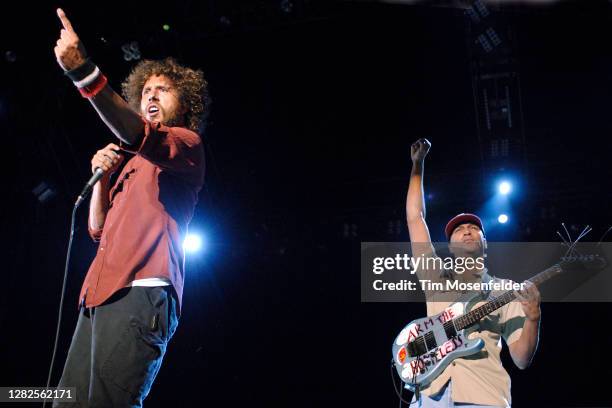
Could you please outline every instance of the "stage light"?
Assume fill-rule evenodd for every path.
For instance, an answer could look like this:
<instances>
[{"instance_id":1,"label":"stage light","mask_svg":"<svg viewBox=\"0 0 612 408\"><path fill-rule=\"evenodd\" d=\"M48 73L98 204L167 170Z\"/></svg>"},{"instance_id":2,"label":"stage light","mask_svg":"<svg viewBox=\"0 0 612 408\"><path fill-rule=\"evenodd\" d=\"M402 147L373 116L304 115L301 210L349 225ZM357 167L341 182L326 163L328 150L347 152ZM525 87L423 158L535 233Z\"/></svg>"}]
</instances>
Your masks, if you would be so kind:
<instances>
[{"instance_id":1,"label":"stage light","mask_svg":"<svg viewBox=\"0 0 612 408\"><path fill-rule=\"evenodd\" d=\"M5 52L5 57L6 61L10 63L14 63L17 59L17 55L14 51L10 50L9 50Z\"/></svg>"},{"instance_id":2,"label":"stage light","mask_svg":"<svg viewBox=\"0 0 612 408\"><path fill-rule=\"evenodd\" d=\"M506 181L501 181L503 182L499 183L498 188L499 193L503 195L508 195L512 189L512 186L510 182Z\"/></svg>"},{"instance_id":3,"label":"stage light","mask_svg":"<svg viewBox=\"0 0 612 408\"><path fill-rule=\"evenodd\" d=\"M281 0L280 4L280 8L284 13L288 14L292 12L294 8L294 5L292 1L290 0Z\"/></svg>"},{"instance_id":4,"label":"stage light","mask_svg":"<svg viewBox=\"0 0 612 408\"><path fill-rule=\"evenodd\" d=\"M183 248L186 252L193 253L201 250L201 249L203 245L203 241L201 236L194 234L188 234L185 238L183 244Z\"/></svg>"},{"instance_id":5,"label":"stage light","mask_svg":"<svg viewBox=\"0 0 612 408\"><path fill-rule=\"evenodd\" d=\"M487 53L491 52L493 49L493 47L490 42L484 34L482 34L478 36L476 41L482 46L483 50Z\"/></svg>"},{"instance_id":6,"label":"stage light","mask_svg":"<svg viewBox=\"0 0 612 408\"><path fill-rule=\"evenodd\" d=\"M168 24L164 24L162 27L164 31L169 31L170 29L170 25Z\"/></svg>"},{"instance_id":7,"label":"stage light","mask_svg":"<svg viewBox=\"0 0 612 408\"><path fill-rule=\"evenodd\" d=\"M31 191L36 197L40 203L45 203L56 196L57 192L53 186L46 182L42 181Z\"/></svg>"},{"instance_id":8,"label":"stage light","mask_svg":"<svg viewBox=\"0 0 612 408\"><path fill-rule=\"evenodd\" d=\"M509 218L508 215L504 214L500 214L497 219L500 224L504 224L508 222Z\"/></svg>"},{"instance_id":9,"label":"stage light","mask_svg":"<svg viewBox=\"0 0 612 408\"><path fill-rule=\"evenodd\" d=\"M122 52L123 51L124 55L123 57L125 61L138 60L141 58L141 54L139 48L139 43L136 41L131 41L133 42L123 44L121 47Z\"/></svg>"}]
</instances>

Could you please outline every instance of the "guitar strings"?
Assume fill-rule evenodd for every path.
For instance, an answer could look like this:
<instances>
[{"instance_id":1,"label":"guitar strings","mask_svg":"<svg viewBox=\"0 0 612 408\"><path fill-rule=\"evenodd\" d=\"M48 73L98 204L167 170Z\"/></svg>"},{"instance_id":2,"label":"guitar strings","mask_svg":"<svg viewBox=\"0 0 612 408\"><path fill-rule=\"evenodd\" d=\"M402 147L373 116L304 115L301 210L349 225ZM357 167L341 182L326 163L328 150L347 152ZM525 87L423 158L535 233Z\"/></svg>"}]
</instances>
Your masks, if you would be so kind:
<instances>
[{"instance_id":1,"label":"guitar strings","mask_svg":"<svg viewBox=\"0 0 612 408\"><path fill-rule=\"evenodd\" d=\"M612 230L612 226L610 226L602 235L598 242L597 246L600 246L603 240L608 233Z\"/></svg>"},{"instance_id":2,"label":"guitar strings","mask_svg":"<svg viewBox=\"0 0 612 408\"><path fill-rule=\"evenodd\" d=\"M443 323L443 327L446 333L451 327L456 331L461 330L475 323L494 311L502 307L517 297L515 291L507 291L468 313ZM419 346L425 346L426 351L429 351L430 341L433 341L436 345L434 333L430 331L416 338L414 341ZM555 266L553 266L540 273L528 281L537 284L541 277L551 274ZM575 245L577 241L590 232L591 228L587 226L572 245L571 248Z\"/></svg>"}]
</instances>

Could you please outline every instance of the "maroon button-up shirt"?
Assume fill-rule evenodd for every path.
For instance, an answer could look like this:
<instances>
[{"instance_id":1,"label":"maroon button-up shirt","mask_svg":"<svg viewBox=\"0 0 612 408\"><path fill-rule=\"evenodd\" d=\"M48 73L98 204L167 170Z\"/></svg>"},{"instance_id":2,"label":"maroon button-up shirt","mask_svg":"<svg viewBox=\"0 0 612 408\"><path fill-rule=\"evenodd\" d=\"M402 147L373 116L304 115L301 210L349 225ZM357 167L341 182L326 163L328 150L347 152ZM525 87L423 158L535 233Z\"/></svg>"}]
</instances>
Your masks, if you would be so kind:
<instances>
[{"instance_id":1,"label":"maroon button-up shirt","mask_svg":"<svg viewBox=\"0 0 612 408\"><path fill-rule=\"evenodd\" d=\"M99 240L98 251L85 278L79 298L88 307L99 306L114 293L137 279L158 277L169 279L177 294L180 308L184 281L184 254L182 244L198 198L198 193L204 183L204 151L200 136L191 130L179 127L166 127L156 123L145 122L144 135L139 146L121 146L126 150L137 154L127 162L110 192L110 207L101 230L88 230L95 241Z\"/></svg>"}]
</instances>

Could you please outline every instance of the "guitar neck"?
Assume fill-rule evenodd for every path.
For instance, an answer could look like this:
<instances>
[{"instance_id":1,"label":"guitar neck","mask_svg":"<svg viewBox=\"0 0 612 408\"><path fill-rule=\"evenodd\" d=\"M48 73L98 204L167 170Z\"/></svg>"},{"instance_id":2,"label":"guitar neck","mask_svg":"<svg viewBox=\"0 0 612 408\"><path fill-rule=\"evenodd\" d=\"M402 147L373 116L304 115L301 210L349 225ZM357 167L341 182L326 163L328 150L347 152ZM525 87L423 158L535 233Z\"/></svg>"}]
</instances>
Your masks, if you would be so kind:
<instances>
[{"instance_id":1,"label":"guitar neck","mask_svg":"<svg viewBox=\"0 0 612 408\"><path fill-rule=\"evenodd\" d=\"M516 292L513 290L506 292L490 301L467 313L454 319L453 320L456 330L461 330L473 325L489 314L507 304L516 298ZM541 272L528 280L537 286L560 272L559 265L555 265Z\"/></svg>"}]
</instances>

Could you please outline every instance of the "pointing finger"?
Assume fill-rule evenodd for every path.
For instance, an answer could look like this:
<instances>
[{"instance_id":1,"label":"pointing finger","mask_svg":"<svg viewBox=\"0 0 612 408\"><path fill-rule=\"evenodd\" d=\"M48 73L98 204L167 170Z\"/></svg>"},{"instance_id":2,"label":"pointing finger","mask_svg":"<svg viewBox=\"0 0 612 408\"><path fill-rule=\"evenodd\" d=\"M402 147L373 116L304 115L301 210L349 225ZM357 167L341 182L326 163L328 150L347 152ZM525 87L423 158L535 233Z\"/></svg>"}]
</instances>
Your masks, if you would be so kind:
<instances>
[{"instance_id":1,"label":"pointing finger","mask_svg":"<svg viewBox=\"0 0 612 408\"><path fill-rule=\"evenodd\" d=\"M61 8L58 8L57 11L58 16L64 28L65 29L70 32L74 32L74 30L69 20L64 12Z\"/></svg>"},{"instance_id":2,"label":"pointing finger","mask_svg":"<svg viewBox=\"0 0 612 408\"><path fill-rule=\"evenodd\" d=\"M69 39L73 37L74 37L75 33L67 30L65 29L61 29L60 34L60 38L63 39Z\"/></svg>"}]
</instances>

